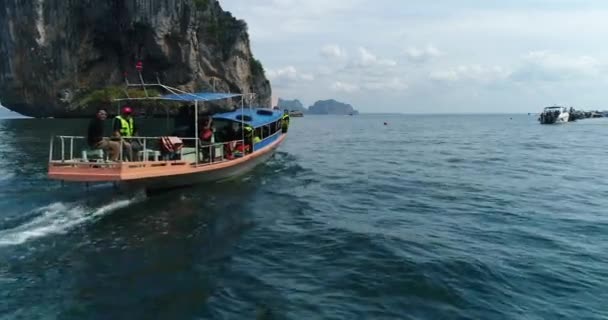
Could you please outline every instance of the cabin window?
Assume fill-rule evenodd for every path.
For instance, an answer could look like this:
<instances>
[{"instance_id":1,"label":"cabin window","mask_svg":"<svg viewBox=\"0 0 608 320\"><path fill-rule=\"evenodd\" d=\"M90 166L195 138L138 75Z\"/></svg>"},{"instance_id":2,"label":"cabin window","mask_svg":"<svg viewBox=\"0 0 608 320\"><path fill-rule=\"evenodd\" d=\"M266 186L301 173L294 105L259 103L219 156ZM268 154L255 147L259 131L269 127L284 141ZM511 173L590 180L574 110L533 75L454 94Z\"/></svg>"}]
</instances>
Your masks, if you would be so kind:
<instances>
[{"instance_id":1,"label":"cabin window","mask_svg":"<svg viewBox=\"0 0 608 320\"><path fill-rule=\"evenodd\" d=\"M272 124L272 126L273 130L272 128L272 134L273 134L280 130L280 125L278 121Z\"/></svg>"},{"instance_id":2,"label":"cabin window","mask_svg":"<svg viewBox=\"0 0 608 320\"><path fill-rule=\"evenodd\" d=\"M262 135L263 133L262 139L266 138L270 136L270 126L266 125L264 127L263 125L262 131Z\"/></svg>"}]
</instances>

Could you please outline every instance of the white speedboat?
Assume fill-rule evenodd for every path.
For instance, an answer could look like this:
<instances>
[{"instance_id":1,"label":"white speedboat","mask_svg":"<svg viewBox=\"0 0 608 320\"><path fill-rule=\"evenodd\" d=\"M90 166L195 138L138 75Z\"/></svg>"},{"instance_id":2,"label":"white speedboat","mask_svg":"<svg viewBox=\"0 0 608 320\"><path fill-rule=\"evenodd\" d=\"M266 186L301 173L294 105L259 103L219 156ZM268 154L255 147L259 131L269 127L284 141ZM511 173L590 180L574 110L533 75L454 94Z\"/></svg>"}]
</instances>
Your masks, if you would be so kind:
<instances>
[{"instance_id":1,"label":"white speedboat","mask_svg":"<svg viewBox=\"0 0 608 320\"><path fill-rule=\"evenodd\" d=\"M559 124L568 123L570 116L568 109L564 107L558 106L552 106L544 108L539 117L539 122L542 124Z\"/></svg>"}]
</instances>

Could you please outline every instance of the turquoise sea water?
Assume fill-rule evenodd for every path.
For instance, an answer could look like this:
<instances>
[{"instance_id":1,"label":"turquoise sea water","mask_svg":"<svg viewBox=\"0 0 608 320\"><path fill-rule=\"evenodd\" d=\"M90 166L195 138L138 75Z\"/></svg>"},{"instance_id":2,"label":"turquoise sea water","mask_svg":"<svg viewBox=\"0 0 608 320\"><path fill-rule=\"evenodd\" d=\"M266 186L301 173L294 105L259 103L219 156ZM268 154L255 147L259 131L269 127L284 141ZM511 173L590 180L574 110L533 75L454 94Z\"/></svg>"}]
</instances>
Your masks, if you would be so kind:
<instances>
[{"instance_id":1,"label":"turquoise sea water","mask_svg":"<svg viewBox=\"0 0 608 320\"><path fill-rule=\"evenodd\" d=\"M119 194L106 184L88 189L75 185L62 186L45 178L49 134L81 134L86 127L86 120L0 120L0 247L0 319L606 319L608 315L608 176L607 164L608 120L595 119L559 126L540 126L531 115L410 116L400 115L365 115L355 117L313 116L294 118L288 139L270 162L235 180L149 196L143 193ZM163 126L157 122L145 123L149 130Z\"/></svg>"}]
</instances>

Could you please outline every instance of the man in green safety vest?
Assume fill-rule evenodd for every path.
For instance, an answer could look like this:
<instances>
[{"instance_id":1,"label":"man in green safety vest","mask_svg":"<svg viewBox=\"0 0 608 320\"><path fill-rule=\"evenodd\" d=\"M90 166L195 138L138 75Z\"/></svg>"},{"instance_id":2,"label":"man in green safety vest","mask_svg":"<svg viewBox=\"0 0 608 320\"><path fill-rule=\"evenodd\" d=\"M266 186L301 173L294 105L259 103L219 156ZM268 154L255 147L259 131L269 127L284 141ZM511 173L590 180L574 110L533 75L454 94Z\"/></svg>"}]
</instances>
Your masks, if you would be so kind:
<instances>
[{"instance_id":1,"label":"man in green safety vest","mask_svg":"<svg viewBox=\"0 0 608 320\"><path fill-rule=\"evenodd\" d=\"M129 161L133 161L133 152L136 151L136 152L141 150L141 146L137 141L133 141L129 138L133 137L137 135L137 128L135 124L134 120L132 116L132 109L128 106L123 106L121 111L121 115L115 117L113 126L114 138L123 140L123 153Z\"/></svg>"},{"instance_id":2,"label":"man in green safety vest","mask_svg":"<svg viewBox=\"0 0 608 320\"><path fill-rule=\"evenodd\" d=\"M253 148L254 138L254 130L252 126L248 124L245 124L244 129L244 131L245 145L249 146L249 151L251 152Z\"/></svg>"},{"instance_id":3,"label":"man in green safety vest","mask_svg":"<svg viewBox=\"0 0 608 320\"><path fill-rule=\"evenodd\" d=\"M289 125L290 119L289 112L286 108L282 117L282 133L287 133Z\"/></svg>"}]
</instances>

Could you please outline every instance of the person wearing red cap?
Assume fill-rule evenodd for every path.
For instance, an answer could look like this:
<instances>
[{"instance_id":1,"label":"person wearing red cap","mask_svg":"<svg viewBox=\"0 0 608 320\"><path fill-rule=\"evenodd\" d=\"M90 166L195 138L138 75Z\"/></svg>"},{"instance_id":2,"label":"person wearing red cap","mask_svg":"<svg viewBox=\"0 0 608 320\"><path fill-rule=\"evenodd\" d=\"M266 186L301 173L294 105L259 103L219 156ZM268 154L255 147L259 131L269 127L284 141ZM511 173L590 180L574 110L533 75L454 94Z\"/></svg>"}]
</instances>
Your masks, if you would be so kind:
<instances>
[{"instance_id":1,"label":"person wearing red cap","mask_svg":"<svg viewBox=\"0 0 608 320\"><path fill-rule=\"evenodd\" d=\"M135 124L134 120L132 116L132 111L131 107L124 105L121 111L121 115L115 117L113 128L115 138L123 138L123 151L126 155L128 160L133 161L133 151L138 151L141 149L137 141L132 141L129 138L137 135L137 128Z\"/></svg>"}]
</instances>

